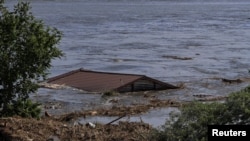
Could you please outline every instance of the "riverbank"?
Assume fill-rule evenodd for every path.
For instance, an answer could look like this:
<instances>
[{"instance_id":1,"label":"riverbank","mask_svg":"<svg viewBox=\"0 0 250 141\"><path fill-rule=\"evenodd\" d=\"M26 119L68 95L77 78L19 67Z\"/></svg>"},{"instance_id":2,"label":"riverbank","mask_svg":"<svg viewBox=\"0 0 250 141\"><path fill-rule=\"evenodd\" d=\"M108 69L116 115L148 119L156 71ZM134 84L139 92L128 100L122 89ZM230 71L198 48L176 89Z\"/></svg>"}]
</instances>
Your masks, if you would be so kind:
<instances>
[{"instance_id":1,"label":"riverbank","mask_svg":"<svg viewBox=\"0 0 250 141\"><path fill-rule=\"evenodd\" d=\"M0 118L0 137L4 141L14 140L23 141L62 141L71 140L69 141L88 140L102 141L104 140L109 141L113 140L134 141L145 141L149 140L151 133L155 128L148 123L145 123L141 118L140 122L131 122L128 117L144 113L151 109L163 107L174 107L178 108L184 104L173 100L156 100L156 99L146 104L142 105L124 106L114 106L110 108L102 108L82 111L74 112L69 113L60 115L54 115L44 110L40 119L36 119L16 117ZM117 116L119 117L105 124L98 122L90 122L84 123L79 121L80 118L85 118L92 117L95 116L107 116L111 117ZM120 120L126 117L127 120Z\"/></svg>"},{"instance_id":2,"label":"riverbank","mask_svg":"<svg viewBox=\"0 0 250 141\"><path fill-rule=\"evenodd\" d=\"M147 140L148 135L152 129L151 125L141 122L142 123L128 122L120 122L117 124L105 124L107 125L99 124L85 124L85 125L59 121L53 118L45 117L39 120L26 118L14 117L8 118L0 118L0 137L2 141L12 141L16 140L21 141L64 141L71 140L69 141L90 140L100 141L107 140L105 141L117 140L121 140L126 141L131 140L136 141Z\"/></svg>"}]
</instances>

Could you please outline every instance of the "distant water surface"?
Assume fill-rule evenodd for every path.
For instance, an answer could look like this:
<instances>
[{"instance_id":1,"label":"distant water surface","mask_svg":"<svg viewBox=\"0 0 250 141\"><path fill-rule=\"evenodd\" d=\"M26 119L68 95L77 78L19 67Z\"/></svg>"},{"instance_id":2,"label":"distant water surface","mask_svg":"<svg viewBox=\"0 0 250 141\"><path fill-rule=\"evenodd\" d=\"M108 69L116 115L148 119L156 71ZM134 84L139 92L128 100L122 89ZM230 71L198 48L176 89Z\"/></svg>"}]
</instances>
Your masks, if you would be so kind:
<instances>
[{"instance_id":1,"label":"distant water surface","mask_svg":"<svg viewBox=\"0 0 250 141\"><path fill-rule=\"evenodd\" d=\"M182 3L160 2L97 2L75 1L35 1L31 3L34 15L38 18L43 20L47 25L55 27L62 31L64 35L59 47L67 55L61 60L57 60L53 62L53 67L51 70L52 76L82 67L88 69L100 71L107 71L144 74L167 81L178 81L197 78L218 77L238 77L248 75L249 64L250 42L250 3L210 3ZM190 60L172 59L173 55L182 58L190 58Z\"/></svg>"}]
</instances>

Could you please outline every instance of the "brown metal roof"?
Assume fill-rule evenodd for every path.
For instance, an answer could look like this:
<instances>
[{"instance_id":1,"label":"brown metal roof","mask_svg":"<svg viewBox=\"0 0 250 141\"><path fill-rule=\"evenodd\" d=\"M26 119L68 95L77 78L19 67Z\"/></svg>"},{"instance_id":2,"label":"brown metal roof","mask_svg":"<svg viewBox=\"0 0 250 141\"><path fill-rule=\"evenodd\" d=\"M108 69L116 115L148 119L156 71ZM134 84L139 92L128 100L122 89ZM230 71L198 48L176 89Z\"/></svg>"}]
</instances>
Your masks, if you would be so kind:
<instances>
[{"instance_id":1,"label":"brown metal roof","mask_svg":"<svg viewBox=\"0 0 250 141\"><path fill-rule=\"evenodd\" d=\"M134 88L140 85L140 87L145 86L146 86L145 83L149 83L150 81L150 84L154 85L154 90L155 89L170 89L177 88L177 87L148 77L144 75L126 74L117 73L101 72L93 71L82 69L77 69L64 74L59 75L55 77L50 78L47 82L49 83L56 84L65 85L91 92L102 92L114 90L117 91L128 91L147 90L150 88ZM137 83L138 80L138 85L134 85L135 81ZM125 90L125 87L129 87L129 89L127 88L129 90ZM143 82L145 84L142 84L142 80ZM156 88L155 86L159 86Z\"/></svg>"}]
</instances>

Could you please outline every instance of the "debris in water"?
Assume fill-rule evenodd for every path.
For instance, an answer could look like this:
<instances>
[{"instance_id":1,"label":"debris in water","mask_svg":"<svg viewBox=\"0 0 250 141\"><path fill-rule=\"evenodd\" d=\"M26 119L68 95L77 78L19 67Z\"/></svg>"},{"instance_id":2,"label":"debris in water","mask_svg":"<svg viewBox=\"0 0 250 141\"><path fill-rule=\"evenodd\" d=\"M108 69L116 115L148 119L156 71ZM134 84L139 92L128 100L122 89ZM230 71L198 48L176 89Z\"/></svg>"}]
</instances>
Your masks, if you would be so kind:
<instances>
[{"instance_id":1,"label":"debris in water","mask_svg":"<svg viewBox=\"0 0 250 141\"><path fill-rule=\"evenodd\" d=\"M240 79L228 79L222 78L222 81L226 83L231 83L229 84L234 83L239 83L244 82Z\"/></svg>"}]
</instances>

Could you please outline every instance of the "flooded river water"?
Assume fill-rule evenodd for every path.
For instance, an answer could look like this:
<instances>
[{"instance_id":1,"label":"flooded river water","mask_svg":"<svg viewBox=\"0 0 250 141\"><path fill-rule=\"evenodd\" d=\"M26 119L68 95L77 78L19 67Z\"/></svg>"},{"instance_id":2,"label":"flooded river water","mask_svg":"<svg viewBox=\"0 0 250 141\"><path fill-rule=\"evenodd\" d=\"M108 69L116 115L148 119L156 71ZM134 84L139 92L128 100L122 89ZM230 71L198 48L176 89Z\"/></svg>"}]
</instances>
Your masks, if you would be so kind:
<instances>
[{"instance_id":1,"label":"flooded river water","mask_svg":"<svg viewBox=\"0 0 250 141\"><path fill-rule=\"evenodd\" d=\"M69 1L63 0L38 0L31 1L32 11L35 17L44 21L45 24L56 28L63 32L63 37L61 42L58 47L66 54L62 59L53 60L50 77L76 69L83 68L98 71L106 71L111 72L143 74L175 85L184 84L185 88L180 90L169 90L153 93L159 98L164 99L169 98L186 101L193 100L193 95L199 94L220 95L226 95L232 91L236 91L248 85L248 81L235 84L225 84L218 78L237 79L246 79L250 77L250 2L221 2L203 1L195 2L169 1L145 0L135 1L101 1L73 0ZM110 104L98 94L90 94L86 92L70 89L55 90L49 89L40 89L34 98L39 101L61 102L64 106L64 112L69 112L73 110L86 109ZM157 110L158 115L153 112L141 116L150 123L158 125L165 122L161 119L159 123L159 117L167 117L169 109ZM141 95L135 95L128 94L117 96L121 103L128 103L132 101L136 103L144 102ZM15 4L15 1L9 0L7 4ZM59 109L53 111L54 113L61 112Z\"/></svg>"}]
</instances>

